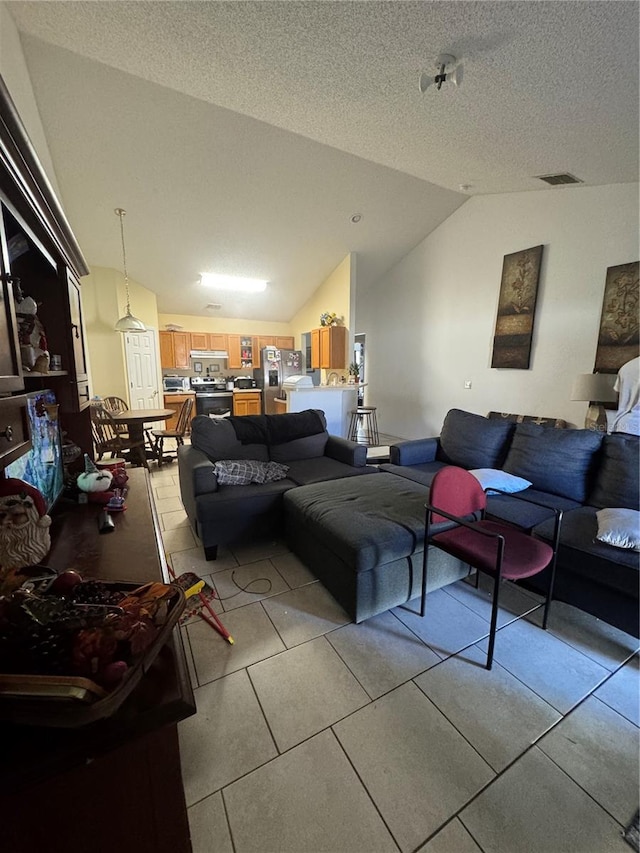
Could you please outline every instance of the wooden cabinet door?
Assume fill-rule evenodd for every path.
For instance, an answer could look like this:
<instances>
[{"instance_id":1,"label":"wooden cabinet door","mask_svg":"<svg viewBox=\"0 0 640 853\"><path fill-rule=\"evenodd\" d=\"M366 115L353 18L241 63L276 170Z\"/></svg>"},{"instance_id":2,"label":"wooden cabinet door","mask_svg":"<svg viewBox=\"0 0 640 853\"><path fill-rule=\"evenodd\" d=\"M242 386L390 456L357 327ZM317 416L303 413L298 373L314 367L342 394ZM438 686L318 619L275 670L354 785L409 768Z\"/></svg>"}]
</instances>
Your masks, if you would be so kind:
<instances>
[{"instance_id":1,"label":"wooden cabinet door","mask_svg":"<svg viewBox=\"0 0 640 853\"><path fill-rule=\"evenodd\" d=\"M75 365L76 381L83 381L87 379L87 366L85 350L85 343L84 326L82 314L80 290L80 286L79 282L75 281L71 274L67 272L70 318L71 324L72 346Z\"/></svg>"},{"instance_id":2,"label":"wooden cabinet door","mask_svg":"<svg viewBox=\"0 0 640 853\"><path fill-rule=\"evenodd\" d=\"M275 336L275 346L279 349L294 349L294 337L290 336Z\"/></svg>"},{"instance_id":3,"label":"wooden cabinet door","mask_svg":"<svg viewBox=\"0 0 640 853\"><path fill-rule=\"evenodd\" d=\"M227 365L228 369L239 369L242 367L241 358L241 336L236 334L230 334L227 336L228 340L228 360Z\"/></svg>"},{"instance_id":4,"label":"wooden cabinet door","mask_svg":"<svg viewBox=\"0 0 640 853\"><path fill-rule=\"evenodd\" d=\"M321 328L316 328L311 330L311 368L316 369L321 367L320 358L320 336Z\"/></svg>"},{"instance_id":5,"label":"wooden cabinet door","mask_svg":"<svg viewBox=\"0 0 640 853\"><path fill-rule=\"evenodd\" d=\"M190 333L180 332L173 332L174 338L174 367L182 369L190 369Z\"/></svg>"},{"instance_id":6,"label":"wooden cabinet door","mask_svg":"<svg viewBox=\"0 0 640 853\"><path fill-rule=\"evenodd\" d=\"M167 331L159 331L160 353L161 368L175 368L175 363L173 337L174 333Z\"/></svg>"},{"instance_id":7,"label":"wooden cabinet door","mask_svg":"<svg viewBox=\"0 0 640 853\"><path fill-rule=\"evenodd\" d=\"M221 333L209 333L208 337L209 339L209 349L214 350L223 351L227 351L228 345L228 335Z\"/></svg>"},{"instance_id":8,"label":"wooden cabinet door","mask_svg":"<svg viewBox=\"0 0 640 853\"><path fill-rule=\"evenodd\" d=\"M248 403L244 395L234 394L233 401L233 412L234 416L244 416L248 414Z\"/></svg>"},{"instance_id":9,"label":"wooden cabinet door","mask_svg":"<svg viewBox=\"0 0 640 853\"><path fill-rule=\"evenodd\" d=\"M190 332L190 348L193 350L206 350L210 349L209 340L209 334L205 332Z\"/></svg>"},{"instance_id":10,"label":"wooden cabinet door","mask_svg":"<svg viewBox=\"0 0 640 853\"><path fill-rule=\"evenodd\" d=\"M320 327L320 367L327 369L345 369L346 347L346 327L341 326Z\"/></svg>"},{"instance_id":11,"label":"wooden cabinet door","mask_svg":"<svg viewBox=\"0 0 640 853\"><path fill-rule=\"evenodd\" d=\"M15 305L13 295L13 284L10 278L4 274L2 265L0 265L0 392L8 392L24 389L23 374L17 332L17 323L15 313Z\"/></svg>"}]
</instances>

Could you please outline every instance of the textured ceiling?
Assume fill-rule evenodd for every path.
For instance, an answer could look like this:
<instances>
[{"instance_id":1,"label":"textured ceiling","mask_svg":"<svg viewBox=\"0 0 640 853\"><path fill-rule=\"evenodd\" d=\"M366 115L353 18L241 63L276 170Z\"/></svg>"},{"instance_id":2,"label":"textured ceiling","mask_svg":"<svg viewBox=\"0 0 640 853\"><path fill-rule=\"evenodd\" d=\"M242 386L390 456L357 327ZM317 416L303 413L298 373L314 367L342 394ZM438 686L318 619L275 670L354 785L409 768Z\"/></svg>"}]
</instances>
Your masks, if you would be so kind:
<instances>
[{"instance_id":1,"label":"textured ceiling","mask_svg":"<svg viewBox=\"0 0 640 853\"><path fill-rule=\"evenodd\" d=\"M125 206L130 274L158 292L161 311L200 314L206 302L224 302L223 315L287 320L350 250L358 253L358 286L367 287L472 194L532 190L552 192L534 176L567 170L590 185L638 181L638 3L622 2L98 2L6 3L20 31L66 211L90 263L119 267L118 223L112 208ZM271 279L269 296L231 301L200 292L194 282L199 270L215 269ZM452 53L464 61L463 85L418 93L418 77L442 51ZM361 212L363 220L355 227L348 218Z\"/></svg>"}]
</instances>

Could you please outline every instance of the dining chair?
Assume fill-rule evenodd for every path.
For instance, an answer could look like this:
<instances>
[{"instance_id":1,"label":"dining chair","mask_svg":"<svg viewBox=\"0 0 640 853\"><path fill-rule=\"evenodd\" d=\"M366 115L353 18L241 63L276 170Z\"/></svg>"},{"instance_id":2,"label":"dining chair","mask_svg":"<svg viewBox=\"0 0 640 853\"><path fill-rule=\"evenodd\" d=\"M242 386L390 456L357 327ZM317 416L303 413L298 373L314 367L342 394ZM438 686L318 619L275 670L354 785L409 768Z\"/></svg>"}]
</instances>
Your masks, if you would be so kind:
<instances>
[{"instance_id":1,"label":"dining chair","mask_svg":"<svg viewBox=\"0 0 640 853\"><path fill-rule=\"evenodd\" d=\"M168 438L175 439L177 447L176 448L184 444L184 436L190 424L192 410L194 403L193 397L188 397L182 404L178 414L178 418L174 429L154 429L150 431L154 441L154 454L157 460L159 468L163 466L163 450L164 440ZM167 457L165 461L172 461L173 457Z\"/></svg>"},{"instance_id":2,"label":"dining chair","mask_svg":"<svg viewBox=\"0 0 640 853\"><path fill-rule=\"evenodd\" d=\"M431 545L457 558L476 570L493 578L493 595L486 669L492 668L497 620L500 585L502 580L519 580L535 575L550 566L550 574L544 606L542 628L546 630L553 591L562 512L556 509L553 545L534 538L524 531L505 523L486 519L486 492L475 477L466 470L455 466L447 466L437 472L432 482L426 509L421 606L420 616L425 616L429 549ZM516 494L510 494L512 498L543 506L537 502ZM501 490L491 489L492 494Z\"/></svg>"},{"instance_id":3,"label":"dining chair","mask_svg":"<svg viewBox=\"0 0 640 853\"><path fill-rule=\"evenodd\" d=\"M111 453L112 457L121 456L124 451L129 451L131 460L135 461L148 469L148 462L146 456L144 440L138 441L131 439L128 435L118 432L117 425L113 419L112 414L102 405L91 405L91 426L95 449L99 461L105 453Z\"/></svg>"},{"instance_id":4,"label":"dining chair","mask_svg":"<svg viewBox=\"0 0 640 853\"><path fill-rule=\"evenodd\" d=\"M128 411L129 407L125 400L117 396L109 396L102 398L103 408L112 413L117 414L121 412ZM115 426L117 432L122 435L128 435L128 430L126 425L116 423Z\"/></svg>"}]
</instances>

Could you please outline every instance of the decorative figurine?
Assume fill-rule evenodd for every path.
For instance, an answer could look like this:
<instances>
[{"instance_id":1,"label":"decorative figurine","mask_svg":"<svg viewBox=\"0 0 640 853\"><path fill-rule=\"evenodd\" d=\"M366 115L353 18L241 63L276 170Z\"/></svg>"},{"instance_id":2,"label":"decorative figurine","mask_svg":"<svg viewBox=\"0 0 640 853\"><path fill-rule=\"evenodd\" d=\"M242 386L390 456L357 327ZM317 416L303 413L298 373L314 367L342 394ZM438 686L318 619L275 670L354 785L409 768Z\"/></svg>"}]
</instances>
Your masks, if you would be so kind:
<instances>
[{"instance_id":1,"label":"decorative figurine","mask_svg":"<svg viewBox=\"0 0 640 853\"><path fill-rule=\"evenodd\" d=\"M50 549L50 531L51 519L46 513L46 504L41 492L23 480L12 478L2 478L0 482L0 571L13 570L37 564L46 556Z\"/></svg>"},{"instance_id":2,"label":"decorative figurine","mask_svg":"<svg viewBox=\"0 0 640 853\"><path fill-rule=\"evenodd\" d=\"M87 493L96 492L103 492L109 490L112 483L113 477L112 473L107 469L99 470L87 454L84 454L85 469L83 473L79 474L77 478L77 485L80 490Z\"/></svg>"}]
</instances>

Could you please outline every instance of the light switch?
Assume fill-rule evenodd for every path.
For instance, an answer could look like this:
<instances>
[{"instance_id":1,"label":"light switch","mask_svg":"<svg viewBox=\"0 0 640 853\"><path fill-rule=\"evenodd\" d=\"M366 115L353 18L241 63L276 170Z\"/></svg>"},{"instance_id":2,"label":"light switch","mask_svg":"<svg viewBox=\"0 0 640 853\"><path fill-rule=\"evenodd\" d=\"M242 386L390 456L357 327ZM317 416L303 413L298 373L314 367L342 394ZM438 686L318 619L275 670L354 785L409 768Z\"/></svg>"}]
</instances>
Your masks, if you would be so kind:
<instances>
[{"instance_id":1,"label":"light switch","mask_svg":"<svg viewBox=\"0 0 640 853\"><path fill-rule=\"evenodd\" d=\"M472 388L472 381L470 380L464 380L464 389L468 390Z\"/></svg>"}]
</instances>

